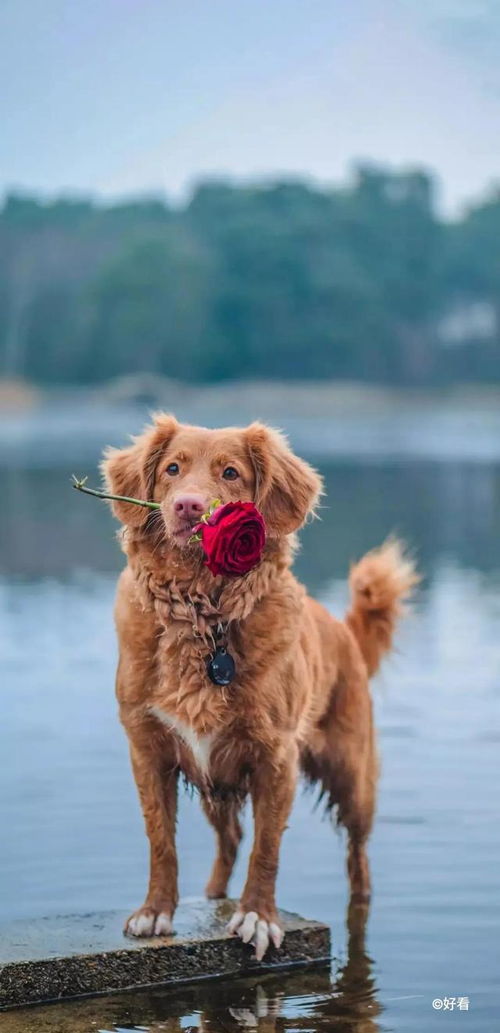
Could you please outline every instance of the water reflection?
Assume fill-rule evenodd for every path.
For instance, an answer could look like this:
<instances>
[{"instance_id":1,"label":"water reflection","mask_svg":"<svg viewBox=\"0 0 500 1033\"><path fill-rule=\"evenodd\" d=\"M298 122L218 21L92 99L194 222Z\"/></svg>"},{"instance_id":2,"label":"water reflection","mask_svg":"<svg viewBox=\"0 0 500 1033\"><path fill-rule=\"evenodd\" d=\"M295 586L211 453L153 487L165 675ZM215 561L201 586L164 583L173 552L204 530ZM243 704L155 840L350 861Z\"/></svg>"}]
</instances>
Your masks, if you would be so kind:
<instances>
[{"instance_id":1,"label":"water reflection","mask_svg":"<svg viewBox=\"0 0 500 1033\"><path fill-rule=\"evenodd\" d=\"M469 1033L493 1028L499 1012L497 957L500 920L498 788L498 743L500 739L500 466L493 464L337 461L324 467L328 492L321 518L304 529L297 574L336 615L344 610L348 561L396 529L415 547L426 580L414 614L402 629L397 648L374 687L382 760L379 810L370 847L374 892L368 948L377 961L377 994L358 915L348 917L348 951L332 987L324 973L303 973L197 990L127 998L119 1015L99 1002L101 1029L153 1022L175 1030L210 1022L221 1033L266 1009L259 1028L370 1031L387 1027L400 1033L441 1030L446 1017L432 1010L432 998L469 993L472 1012L463 1021ZM104 504L77 495L70 487L71 468L3 470L0 522L0 652L2 656L0 744L0 826L9 832L0 838L3 919L120 908L124 916L142 899L147 859L142 822L113 695L115 652L112 612L115 577L123 561L115 542L115 525ZM342 950L345 895L344 846L312 810L311 799L298 794L284 843L277 891L280 906L331 923L335 950ZM182 896L198 895L205 882L213 847L210 833L194 801L181 798L178 831ZM96 1004L85 1003L70 1011L79 1029L96 1030ZM236 896L243 883L248 850L247 836L231 889Z\"/></svg>"},{"instance_id":2,"label":"water reflection","mask_svg":"<svg viewBox=\"0 0 500 1033\"><path fill-rule=\"evenodd\" d=\"M188 1033L191 1029L205 1033L240 1033L244 1030L259 1033L291 1033L296 1030L311 1033L377 1033L381 1028L377 1020L382 1010L377 998L371 963L365 947L368 906L351 904L347 913L347 958L332 978L329 968L308 969L287 973L256 976L242 981L215 982L174 991L162 989L118 995L105 1000L74 1002L62 1005L34 1008L4 1016L3 1033L43 1033L56 1030L60 1033L92 1033L97 1029L102 1033L121 1033L126 1030L147 1031L151 1033Z\"/></svg>"},{"instance_id":3,"label":"water reflection","mask_svg":"<svg viewBox=\"0 0 500 1033\"><path fill-rule=\"evenodd\" d=\"M377 1033L380 1027L376 1020L382 1009L377 1000L371 960L366 952L366 928L369 908L365 905L350 905L347 912L347 957L345 963L339 967L334 980L325 973L305 973L300 976L271 977L243 990L237 1007L229 1003L234 997L234 988L228 987L226 999L220 998L209 1008L205 1008L200 1018L200 1028L208 1033L220 1033L221 1029L234 1033L238 1030L247 1029L257 1030L261 1033L280 1033L284 1031L308 1030L312 1033L325 1033L328 1029L342 1033Z\"/></svg>"}]
</instances>

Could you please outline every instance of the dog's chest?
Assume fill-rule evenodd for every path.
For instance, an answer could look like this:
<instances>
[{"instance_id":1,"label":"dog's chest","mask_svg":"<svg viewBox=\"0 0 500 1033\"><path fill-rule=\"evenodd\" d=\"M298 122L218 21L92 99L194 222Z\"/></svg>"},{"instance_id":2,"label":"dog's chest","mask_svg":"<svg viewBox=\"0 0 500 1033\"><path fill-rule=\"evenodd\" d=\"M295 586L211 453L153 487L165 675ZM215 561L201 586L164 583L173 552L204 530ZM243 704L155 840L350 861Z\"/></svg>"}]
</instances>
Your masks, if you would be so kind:
<instances>
[{"instance_id":1,"label":"dog's chest","mask_svg":"<svg viewBox=\"0 0 500 1033\"><path fill-rule=\"evenodd\" d=\"M176 735L190 752L197 767L204 776L208 775L212 749L216 738L216 732L201 735L196 733L192 726L157 705L150 706L150 711L162 724Z\"/></svg>"}]
</instances>

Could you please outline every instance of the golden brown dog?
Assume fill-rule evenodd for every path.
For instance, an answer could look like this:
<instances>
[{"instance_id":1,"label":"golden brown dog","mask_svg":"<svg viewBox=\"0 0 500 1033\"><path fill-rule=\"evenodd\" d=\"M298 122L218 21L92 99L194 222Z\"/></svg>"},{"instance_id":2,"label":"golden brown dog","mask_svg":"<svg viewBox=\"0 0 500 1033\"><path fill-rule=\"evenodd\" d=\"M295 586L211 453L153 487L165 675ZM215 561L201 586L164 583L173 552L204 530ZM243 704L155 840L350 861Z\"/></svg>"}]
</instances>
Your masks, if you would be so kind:
<instances>
[{"instance_id":1,"label":"golden brown dog","mask_svg":"<svg viewBox=\"0 0 500 1033\"><path fill-rule=\"evenodd\" d=\"M224 897L241 837L239 812L248 794L253 804L254 838L245 887L228 931L255 943L257 958L263 956L271 940L278 948L283 938L275 905L275 887L281 839L292 805L299 771L320 784L348 835L348 870L352 897L367 898L371 888L365 847L374 812L377 766L368 679L390 646L401 603L417 579L413 567L394 541L367 555L350 572L352 606L344 621L338 621L308 595L290 571L295 534L319 501L322 481L315 471L290 451L282 435L258 423L245 428L212 430L179 424L173 416L160 414L129 449L107 451L102 468L110 492L158 501L161 509L152 511L114 501L112 510L124 525L122 544L129 561L119 580L116 615L120 652L116 689L150 844L150 880L145 902L126 922L125 932L138 936L169 934L178 898L175 835L177 783L180 773L199 790L203 808L217 835L217 856L205 891L210 898ZM200 545L188 543L194 525L213 499L255 501L265 518L268 537L261 564L241 578L230 580L208 573ZM223 627L236 665L236 677L227 688L214 686L206 674L206 659L217 628Z\"/></svg>"}]
</instances>

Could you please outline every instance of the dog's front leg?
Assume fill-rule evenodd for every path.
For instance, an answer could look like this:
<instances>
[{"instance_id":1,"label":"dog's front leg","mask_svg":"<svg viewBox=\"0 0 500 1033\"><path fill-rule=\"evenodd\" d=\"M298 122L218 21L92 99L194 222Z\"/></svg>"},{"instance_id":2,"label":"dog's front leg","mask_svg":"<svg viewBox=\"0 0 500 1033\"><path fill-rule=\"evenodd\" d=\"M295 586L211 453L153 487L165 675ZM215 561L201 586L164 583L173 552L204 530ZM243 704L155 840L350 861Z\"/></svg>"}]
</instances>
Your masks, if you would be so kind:
<instances>
[{"instance_id":1,"label":"dog's front leg","mask_svg":"<svg viewBox=\"0 0 500 1033\"><path fill-rule=\"evenodd\" d=\"M155 736L151 736L151 745L145 746L148 736L129 734L132 766L138 790L150 847L150 876L148 890L144 904L127 919L124 930L127 934L137 936L168 935L172 930L172 920L178 900L177 876L178 872L175 836L177 805L177 789L178 773L174 758L153 748Z\"/></svg>"},{"instance_id":2,"label":"dog's front leg","mask_svg":"<svg viewBox=\"0 0 500 1033\"><path fill-rule=\"evenodd\" d=\"M294 798L297 776L297 753L295 747L291 746L282 755L280 761L269 757L263 758L254 775L251 790L254 818L254 840L245 887L239 905L228 926L229 933L239 935L244 942L255 942L256 959L262 960L271 940L277 948L282 944L283 932L278 919L275 900L275 885L278 869L280 845Z\"/></svg>"}]
</instances>

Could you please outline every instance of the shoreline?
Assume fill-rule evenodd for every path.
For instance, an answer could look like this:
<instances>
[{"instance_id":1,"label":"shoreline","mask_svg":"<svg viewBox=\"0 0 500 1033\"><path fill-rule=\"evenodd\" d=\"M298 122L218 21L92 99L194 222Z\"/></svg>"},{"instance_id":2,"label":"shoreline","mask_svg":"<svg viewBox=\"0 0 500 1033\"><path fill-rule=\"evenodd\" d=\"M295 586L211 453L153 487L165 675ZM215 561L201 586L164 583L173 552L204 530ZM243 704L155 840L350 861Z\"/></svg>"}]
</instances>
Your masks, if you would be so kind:
<instances>
[{"instance_id":1,"label":"shoreline","mask_svg":"<svg viewBox=\"0 0 500 1033\"><path fill-rule=\"evenodd\" d=\"M214 427L225 425L245 426L256 419L286 431L295 450L319 461L353 458L369 462L385 460L420 460L476 462L500 462L500 388L464 388L432 393L383 388L350 383L236 382L199 387L168 381L126 379L94 389L80 388L35 392L28 386L26 395L17 393L15 406L2 405L2 390L0 381L0 464L6 468L71 466L77 475L94 469L105 445L127 445L131 434L140 432L155 410L174 411L180 421Z\"/></svg>"}]
</instances>

